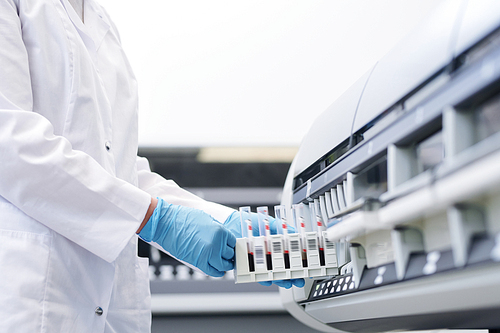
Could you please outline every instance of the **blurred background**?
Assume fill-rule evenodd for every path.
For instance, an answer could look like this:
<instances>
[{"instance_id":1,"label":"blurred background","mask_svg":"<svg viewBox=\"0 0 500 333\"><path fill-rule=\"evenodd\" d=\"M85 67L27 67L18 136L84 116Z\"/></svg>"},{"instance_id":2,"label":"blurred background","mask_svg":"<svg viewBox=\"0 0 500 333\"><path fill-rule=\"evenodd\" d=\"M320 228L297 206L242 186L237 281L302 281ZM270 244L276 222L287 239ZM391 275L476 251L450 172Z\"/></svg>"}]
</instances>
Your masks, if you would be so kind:
<instances>
[{"instance_id":1,"label":"blurred background","mask_svg":"<svg viewBox=\"0 0 500 333\"><path fill-rule=\"evenodd\" d=\"M140 144L144 146L167 147L248 146L297 146L314 118L327 107L435 7L439 0L353 0L349 1L287 0L204 1L194 0L177 1L165 0L99 0L109 13L120 31L122 42L139 81L140 97Z\"/></svg>"},{"instance_id":2,"label":"blurred background","mask_svg":"<svg viewBox=\"0 0 500 333\"><path fill-rule=\"evenodd\" d=\"M153 170L206 199L237 208L243 205L271 207L279 203L281 191L289 166L303 137L316 117L421 21L440 2L436 0L354 0L350 1L288 0L246 1L98 0L108 12L120 32L123 46L134 69L139 85L139 154L149 159ZM284 312L277 288L251 284L235 285L231 275L218 279L208 279L142 243L139 255L150 257L153 321L153 332L266 332L274 330L282 332L313 332Z\"/></svg>"}]
</instances>

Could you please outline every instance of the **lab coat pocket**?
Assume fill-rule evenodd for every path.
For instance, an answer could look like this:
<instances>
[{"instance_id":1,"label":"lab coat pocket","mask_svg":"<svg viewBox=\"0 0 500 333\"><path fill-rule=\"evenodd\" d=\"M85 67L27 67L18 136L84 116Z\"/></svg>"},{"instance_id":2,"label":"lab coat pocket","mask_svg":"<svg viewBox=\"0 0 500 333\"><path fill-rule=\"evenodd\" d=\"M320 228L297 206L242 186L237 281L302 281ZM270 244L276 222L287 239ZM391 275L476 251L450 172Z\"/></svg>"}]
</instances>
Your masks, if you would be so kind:
<instances>
[{"instance_id":1,"label":"lab coat pocket","mask_svg":"<svg viewBox=\"0 0 500 333\"><path fill-rule=\"evenodd\" d=\"M136 267L136 276L139 283L137 283L138 288L137 293L138 291L138 301L143 305L139 307L145 309L150 309L150 296L149 283L144 281L149 281L149 259L147 258L138 257Z\"/></svg>"},{"instance_id":2,"label":"lab coat pocket","mask_svg":"<svg viewBox=\"0 0 500 333\"><path fill-rule=\"evenodd\" d=\"M138 324L139 328L138 332L149 332L151 325L151 298L149 286L149 259L147 258L138 257L136 267L136 277L139 279L137 284L138 302L138 307L137 311L142 314L137 318L140 318Z\"/></svg>"},{"instance_id":3,"label":"lab coat pocket","mask_svg":"<svg viewBox=\"0 0 500 333\"><path fill-rule=\"evenodd\" d=\"M0 229L0 305L0 332L41 332L43 323L44 300L47 280L46 276L48 267L52 236L45 234L33 233L22 231Z\"/></svg>"}]
</instances>

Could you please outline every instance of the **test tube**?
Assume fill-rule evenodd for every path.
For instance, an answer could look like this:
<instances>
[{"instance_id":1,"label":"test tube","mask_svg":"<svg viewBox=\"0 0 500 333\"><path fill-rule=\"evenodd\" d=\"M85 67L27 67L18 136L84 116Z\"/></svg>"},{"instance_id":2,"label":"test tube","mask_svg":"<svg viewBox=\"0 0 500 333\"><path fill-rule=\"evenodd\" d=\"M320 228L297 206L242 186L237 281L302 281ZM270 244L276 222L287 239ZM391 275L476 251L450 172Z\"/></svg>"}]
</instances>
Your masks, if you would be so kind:
<instances>
[{"instance_id":1,"label":"test tube","mask_svg":"<svg viewBox=\"0 0 500 333\"><path fill-rule=\"evenodd\" d=\"M317 231L319 242L319 251L320 265L323 266L325 265L324 244L323 233L326 229L323 219L321 210L320 199L315 199L314 202L315 214Z\"/></svg>"},{"instance_id":2,"label":"test tube","mask_svg":"<svg viewBox=\"0 0 500 333\"><path fill-rule=\"evenodd\" d=\"M295 233L288 233L288 243L290 262L290 269L296 271L303 270L303 257L301 243L301 235L298 233L297 220L295 212L295 204L291 208L291 213L290 217L291 217L292 224L295 228Z\"/></svg>"},{"instance_id":3,"label":"test tube","mask_svg":"<svg viewBox=\"0 0 500 333\"><path fill-rule=\"evenodd\" d=\"M314 201L307 205L310 213L310 227L312 231L316 231L317 230L316 225L316 214Z\"/></svg>"},{"instance_id":4,"label":"test tube","mask_svg":"<svg viewBox=\"0 0 500 333\"><path fill-rule=\"evenodd\" d=\"M296 229L300 235L301 241L301 245L302 261L303 267L308 267L307 259L306 238L306 232L307 232L305 223L304 212L304 204L300 203L302 204L297 204L292 206L292 210L294 211L295 219L295 225Z\"/></svg>"},{"instance_id":5,"label":"test tube","mask_svg":"<svg viewBox=\"0 0 500 333\"><path fill-rule=\"evenodd\" d=\"M314 199L314 204L313 202L314 210L314 215L315 227L318 232L321 232L323 227L323 219L321 213L320 207L320 203L319 199Z\"/></svg>"},{"instance_id":6,"label":"test tube","mask_svg":"<svg viewBox=\"0 0 500 333\"><path fill-rule=\"evenodd\" d=\"M249 206L245 206L239 208L241 221L242 235L244 237L246 237L247 241L248 261L249 265L249 271L254 273L255 269L254 261L253 244L253 234L251 216L251 210Z\"/></svg>"},{"instance_id":7,"label":"test tube","mask_svg":"<svg viewBox=\"0 0 500 333\"><path fill-rule=\"evenodd\" d=\"M336 248L335 243L331 242L328 238L327 231L322 232L322 236L324 240L324 244L325 248L324 247L325 265L328 267L336 267L337 265L337 261Z\"/></svg>"},{"instance_id":8,"label":"test tube","mask_svg":"<svg viewBox=\"0 0 500 333\"><path fill-rule=\"evenodd\" d=\"M296 221L295 219L296 224L296 228L301 235L305 235L307 231L304 214L304 205L302 202L301 204L293 205L293 206L295 213Z\"/></svg>"},{"instance_id":9,"label":"test tube","mask_svg":"<svg viewBox=\"0 0 500 333\"><path fill-rule=\"evenodd\" d=\"M262 207L257 207L257 211L259 224L260 235L265 237L265 248L267 267L268 270L272 270L271 244L271 240L270 235L271 237L270 225L268 211L268 206L260 206Z\"/></svg>"},{"instance_id":10,"label":"test tube","mask_svg":"<svg viewBox=\"0 0 500 333\"><path fill-rule=\"evenodd\" d=\"M286 209L284 205L278 205L273 208L275 209L276 221L278 228L278 233L282 234L284 239L284 258L285 268L288 269L290 268L290 258L288 244L289 241L288 236L288 228L286 214Z\"/></svg>"},{"instance_id":11,"label":"test tube","mask_svg":"<svg viewBox=\"0 0 500 333\"><path fill-rule=\"evenodd\" d=\"M276 205L278 206L274 206L276 218L277 228L277 232L286 236L288 235L288 229L286 213L286 209L284 205Z\"/></svg>"},{"instance_id":12,"label":"test tube","mask_svg":"<svg viewBox=\"0 0 500 333\"><path fill-rule=\"evenodd\" d=\"M260 234L261 236L265 235L266 237L270 236L270 228L269 223L268 208L265 206L260 206L262 207L257 207L257 211L259 224L259 228Z\"/></svg>"}]
</instances>

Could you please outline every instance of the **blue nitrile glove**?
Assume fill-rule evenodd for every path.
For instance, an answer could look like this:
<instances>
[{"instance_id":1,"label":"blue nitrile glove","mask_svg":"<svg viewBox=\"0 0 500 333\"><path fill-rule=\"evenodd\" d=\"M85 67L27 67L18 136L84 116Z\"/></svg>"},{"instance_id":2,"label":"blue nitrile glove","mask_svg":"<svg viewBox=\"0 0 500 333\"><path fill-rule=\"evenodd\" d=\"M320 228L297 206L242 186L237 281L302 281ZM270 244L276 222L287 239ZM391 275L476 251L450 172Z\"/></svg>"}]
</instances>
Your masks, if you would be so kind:
<instances>
[{"instance_id":1,"label":"blue nitrile glove","mask_svg":"<svg viewBox=\"0 0 500 333\"><path fill-rule=\"evenodd\" d=\"M241 221L240 214L237 210L228 217L224 223L224 227L231 231L236 238L242 238L241 227ZM253 212L251 214L253 236L259 236L259 231L258 214ZM269 215L269 223L271 234L277 234L277 229L276 225L275 218Z\"/></svg>"},{"instance_id":2,"label":"blue nitrile glove","mask_svg":"<svg viewBox=\"0 0 500 333\"><path fill-rule=\"evenodd\" d=\"M236 238L242 238L241 229L241 221L240 214L237 210L228 217L224 223L224 227L225 227L233 233ZM262 285L269 286L275 284L280 287L288 289L293 285L300 288L305 285L305 280L301 278L297 279L268 281L258 283ZM255 236L259 236L258 217L257 213L252 212L251 214L253 235ZM271 234L277 234L276 222L275 218L269 215L269 222ZM289 232L294 233L295 229L291 226L288 226Z\"/></svg>"},{"instance_id":3,"label":"blue nitrile glove","mask_svg":"<svg viewBox=\"0 0 500 333\"><path fill-rule=\"evenodd\" d=\"M154 242L158 244L175 257L197 267L207 274L216 277L222 277L225 272L234 268L234 248L236 244L235 236L209 215L202 211L187 207L169 204L158 197L158 203L151 217L138 235L147 242Z\"/></svg>"},{"instance_id":4,"label":"blue nitrile glove","mask_svg":"<svg viewBox=\"0 0 500 333\"><path fill-rule=\"evenodd\" d=\"M242 238L241 229L241 221L240 214L237 210L228 217L224 223L224 226L234 234L236 238ZM253 236L259 236L259 231L258 214L253 212L251 214ZM277 234L276 218L268 215L271 234ZM296 232L294 227L288 224L288 233L294 233Z\"/></svg>"},{"instance_id":5,"label":"blue nitrile glove","mask_svg":"<svg viewBox=\"0 0 500 333\"><path fill-rule=\"evenodd\" d=\"M290 289L293 285L294 286L301 288L305 286L305 281L302 277L298 279L282 280L268 281L260 282L258 283L264 286L271 286L272 284L276 284L277 286L282 287L286 289Z\"/></svg>"}]
</instances>

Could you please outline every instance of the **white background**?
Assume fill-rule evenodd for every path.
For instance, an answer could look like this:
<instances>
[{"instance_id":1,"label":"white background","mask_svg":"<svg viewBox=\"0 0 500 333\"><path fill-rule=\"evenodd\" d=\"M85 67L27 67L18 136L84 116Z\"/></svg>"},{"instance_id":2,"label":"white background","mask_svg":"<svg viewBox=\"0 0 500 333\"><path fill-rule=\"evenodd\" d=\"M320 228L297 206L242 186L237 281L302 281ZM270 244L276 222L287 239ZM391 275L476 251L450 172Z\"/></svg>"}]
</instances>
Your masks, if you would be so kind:
<instances>
[{"instance_id":1,"label":"white background","mask_svg":"<svg viewBox=\"0 0 500 333\"><path fill-rule=\"evenodd\" d=\"M139 137L141 146L182 147L237 146L297 146L315 118L364 73L368 70L441 1L435 0L332 0L328 1L310 0L223 1L167 0L98 0L109 12L120 32L123 44L139 81L140 109Z\"/></svg>"}]
</instances>

